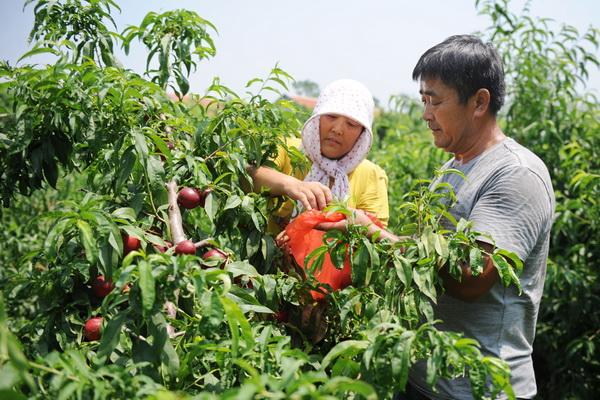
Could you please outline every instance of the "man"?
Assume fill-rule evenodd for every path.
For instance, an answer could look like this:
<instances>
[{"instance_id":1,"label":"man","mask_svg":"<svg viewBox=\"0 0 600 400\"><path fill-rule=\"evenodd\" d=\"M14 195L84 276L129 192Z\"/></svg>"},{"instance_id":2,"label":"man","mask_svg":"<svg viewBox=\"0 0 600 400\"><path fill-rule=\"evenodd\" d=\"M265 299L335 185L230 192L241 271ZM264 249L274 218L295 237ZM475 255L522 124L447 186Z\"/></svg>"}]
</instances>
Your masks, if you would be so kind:
<instances>
[{"instance_id":1,"label":"man","mask_svg":"<svg viewBox=\"0 0 600 400\"><path fill-rule=\"evenodd\" d=\"M462 265L462 281L455 281L444 268L441 273L446 290L434 308L436 317L442 320L439 329L460 332L479 341L485 354L496 356L507 362L511 369L511 382L517 398L533 398L537 392L531 355L537 317L545 278L549 239L555 203L550 177L544 163L529 150L504 135L495 118L504 100L504 75L500 57L493 47L470 35L451 36L422 55L413 71L413 79L419 81L424 110L423 116L432 132L434 145L454 155L441 169L456 168L465 174L466 180L455 174L446 174L440 178L453 185L458 201L450 210L454 217L473 221L473 230L487 233L493 238L497 247L516 253L525 265L520 279L523 290L521 296L514 286L504 287L490 259L486 257L483 274L473 277L469 265ZM434 391L426 385L426 364L419 361L410 372L409 398L472 399L469 379L441 380ZM479 245L488 252L493 251L493 244L483 237ZM382 230L380 238L397 241L396 235ZM357 222L370 225L361 213L357 212ZM371 224L368 229L372 233L380 229Z\"/></svg>"}]
</instances>

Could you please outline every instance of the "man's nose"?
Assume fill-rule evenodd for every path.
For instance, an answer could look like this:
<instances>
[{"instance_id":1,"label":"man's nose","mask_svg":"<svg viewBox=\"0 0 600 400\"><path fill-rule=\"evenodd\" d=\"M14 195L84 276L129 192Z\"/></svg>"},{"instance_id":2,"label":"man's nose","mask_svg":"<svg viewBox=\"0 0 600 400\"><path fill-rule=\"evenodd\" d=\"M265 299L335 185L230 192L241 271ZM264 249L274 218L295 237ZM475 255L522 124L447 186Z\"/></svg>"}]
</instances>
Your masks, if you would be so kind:
<instances>
[{"instance_id":1,"label":"man's nose","mask_svg":"<svg viewBox=\"0 0 600 400\"><path fill-rule=\"evenodd\" d=\"M423 109L422 118L426 121L430 121L433 119L433 115L431 111L430 106L427 104L425 104Z\"/></svg>"}]
</instances>

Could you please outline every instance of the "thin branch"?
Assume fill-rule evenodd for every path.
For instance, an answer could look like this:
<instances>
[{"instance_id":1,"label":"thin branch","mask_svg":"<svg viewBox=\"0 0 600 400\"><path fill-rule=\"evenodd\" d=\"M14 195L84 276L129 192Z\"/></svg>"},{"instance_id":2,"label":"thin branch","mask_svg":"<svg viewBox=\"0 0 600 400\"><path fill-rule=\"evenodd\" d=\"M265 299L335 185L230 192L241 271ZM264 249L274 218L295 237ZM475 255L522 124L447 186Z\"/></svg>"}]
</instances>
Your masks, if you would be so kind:
<instances>
[{"instance_id":1,"label":"thin branch","mask_svg":"<svg viewBox=\"0 0 600 400\"><path fill-rule=\"evenodd\" d=\"M251 135L251 133L245 133L231 139L220 146L210 154L206 157L205 156L204 161L206 161L210 159L216 154L221 151L226 147L234 142L239 139L243 138L243 137Z\"/></svg>"},{"instance_id":2,"label":"thin branch","mask_svg":"<svg viewBox=\"0 0 600 400\"><path fill-rule=\"evenodd\" d=\"M66 378L73 381L77 382L81 382L79 378L75 376L56 369L54 368L48 367L34 362L28 361L28 365L33 368L34 368L58 375L64 376Z\"/></svg>"},{"instance_id":3,"label":"thin branch","mask_svg":"<svg viewBox=\"0 0 600 400\"><path fill-rule=\"evenodd\" d=\"M196 248L200 248L210 246L210 241L213 239L209 238L208 238L201 241L194 243L194 245Z\"/></svg>"}]
</instances>

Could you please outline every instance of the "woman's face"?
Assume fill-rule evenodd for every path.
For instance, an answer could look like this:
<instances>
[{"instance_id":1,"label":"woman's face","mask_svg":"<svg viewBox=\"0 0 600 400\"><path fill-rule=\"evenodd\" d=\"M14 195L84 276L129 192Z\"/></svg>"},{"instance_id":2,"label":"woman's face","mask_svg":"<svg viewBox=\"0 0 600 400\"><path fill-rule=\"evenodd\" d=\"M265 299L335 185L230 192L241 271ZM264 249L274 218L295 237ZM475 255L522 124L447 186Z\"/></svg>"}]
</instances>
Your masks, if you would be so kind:
<instances>
[{"instance_id":1,"label":"woman's face","mask_svg":"<svg viewBox=\"0 0 600 400\"><path fill-rule=\"evenodd\" d=\"M339 159L346 155L354 146L363 130L363 126L359 122L344 116L332 114L325 114L320 117L320 134L321 154L330 159Z\"/></svg>"}]
</instances>

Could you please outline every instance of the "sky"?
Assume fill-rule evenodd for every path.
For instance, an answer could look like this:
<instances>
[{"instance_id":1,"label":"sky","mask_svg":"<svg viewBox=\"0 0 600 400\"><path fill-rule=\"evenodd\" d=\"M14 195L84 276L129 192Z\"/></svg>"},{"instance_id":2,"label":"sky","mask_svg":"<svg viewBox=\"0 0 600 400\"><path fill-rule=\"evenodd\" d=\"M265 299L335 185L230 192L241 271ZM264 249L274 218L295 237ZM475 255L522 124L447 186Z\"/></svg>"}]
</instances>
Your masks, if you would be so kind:
<instances>
[{"instance_id":1,"label":"sky","mask_svg":"<svg viewBox=\"0 0 600 400\"><path fill-rule=\"evenodd\" d=\"M322 89L327 83L340 78L351 78L363 82L384 106L391 95L402 94L417 95L419 85L411 80L411 72L421 54L450 35L483 31L490 25L489 17L477 14L474 0L435 0L421 1L389 0L309 0L301 1L267 0L115 0L121 8L121 13L113 13L119 31L132 24L139 24L148 11L158 12L179 8L193 10L216 26L219 32L212 34L218 53L213 59L200 61L196 72L190 78L191 92L203 93L216 76L222 83L241 95L245 93L245 83L256 77L265 77L276 64L296 79L315 81ZM0 59L7 60L13 65L28 48L27 38L33 24L32 5L23 10L24 0L0 0L0 35L5 40L0 41ZM572 25L582 32L591 25L600 28L600 0L531 0L531 16L552 18L558 22ZM128 56L119 51L118 57L125 66L139 73L144 72L146 53L140 46L133 48ZM600 94L600 72L596 69L591 72L588 88ZM511 11L518 13L526 2L522 0L512 0Z\"/></svg>"}]
</instances>

